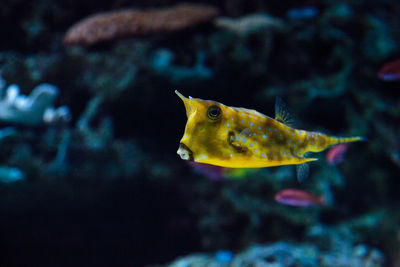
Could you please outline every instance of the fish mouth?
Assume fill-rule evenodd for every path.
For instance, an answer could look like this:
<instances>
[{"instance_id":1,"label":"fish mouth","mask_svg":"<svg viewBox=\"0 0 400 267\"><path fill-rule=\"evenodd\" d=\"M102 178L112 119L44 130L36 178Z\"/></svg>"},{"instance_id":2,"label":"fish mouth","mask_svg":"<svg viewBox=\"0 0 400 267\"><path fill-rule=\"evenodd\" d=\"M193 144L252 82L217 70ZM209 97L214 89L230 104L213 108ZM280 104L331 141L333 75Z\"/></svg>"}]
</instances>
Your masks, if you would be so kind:
<instances>
[{"instance_id":1,"label":"fish mouth","mask_svg":"<svg viewBox=\"0 0 400 267\"><path fill-rule=\"evenodd\" d=\"M181 159L185 160L192 161L194 160L193 156L193 152L184 144L182 143L181 142L177 151L177 153L181 158Z\"/></svg>"}]
</instances>

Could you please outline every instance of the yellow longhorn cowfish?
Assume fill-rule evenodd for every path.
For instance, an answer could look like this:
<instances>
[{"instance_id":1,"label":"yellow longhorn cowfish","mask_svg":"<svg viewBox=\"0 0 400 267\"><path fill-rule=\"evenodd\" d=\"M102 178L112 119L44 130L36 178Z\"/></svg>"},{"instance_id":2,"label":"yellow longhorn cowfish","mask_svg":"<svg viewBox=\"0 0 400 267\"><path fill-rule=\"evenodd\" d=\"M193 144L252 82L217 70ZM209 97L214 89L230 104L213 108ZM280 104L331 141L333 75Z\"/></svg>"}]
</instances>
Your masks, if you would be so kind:
<instances>
[{"instance_id":1,"label":"yellow longhorn cowfish","mask_svg":"<svg viewBox=\"0 0 400 267\"><path fill-rule=\"evenodd\" d=\"M186 109L187 121L184 134L182 138L177 152L182 159L219 166L231 168L255 168L285 165L297 165L297 173L299 180L303 180L308 174L307 162L318 160L314 158L305 158L306 152L319 152L329 147L337 144L364 140L364 137L335 137L316 132L295 129L290 126L293 121L284 102L278 97L275 106L275 119L253 110L242 108L230 107L218 102L189 97L185 97L177 91L174 91L184 103Z\"/></svg>"}]
</instances>

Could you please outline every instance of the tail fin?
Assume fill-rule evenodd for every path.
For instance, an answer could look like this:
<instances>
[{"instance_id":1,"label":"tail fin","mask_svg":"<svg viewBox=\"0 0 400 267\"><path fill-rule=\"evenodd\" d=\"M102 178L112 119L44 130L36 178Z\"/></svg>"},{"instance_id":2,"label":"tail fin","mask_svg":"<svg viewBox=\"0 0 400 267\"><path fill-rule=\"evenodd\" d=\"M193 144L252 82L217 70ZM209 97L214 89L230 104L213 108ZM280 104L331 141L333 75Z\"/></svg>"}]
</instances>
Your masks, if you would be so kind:
<instances>
[{"instance_id":1,"label":"tail fin","mask_svg":"<svg viewBox=\"0 0 400 267\"><path fill-rule=\"evenodd\" d=\"M366 141L368 140L364 137L360 136L357 136L353 137L330 137L329 144L329 146L338 145L336 144L346 143L362 141Z\"/></svg>"}]
</instances>

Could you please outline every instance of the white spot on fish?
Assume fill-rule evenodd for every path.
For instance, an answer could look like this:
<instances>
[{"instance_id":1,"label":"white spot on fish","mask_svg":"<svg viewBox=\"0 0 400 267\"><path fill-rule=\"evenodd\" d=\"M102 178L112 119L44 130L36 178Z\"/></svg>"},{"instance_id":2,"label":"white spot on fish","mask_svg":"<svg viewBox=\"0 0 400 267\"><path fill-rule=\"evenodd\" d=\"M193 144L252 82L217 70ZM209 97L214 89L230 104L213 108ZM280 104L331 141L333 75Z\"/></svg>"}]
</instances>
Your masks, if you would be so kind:
<instances>
[{"instance_id":1,"label":"white spot on fish","mask_svg":"<svg viewBox=\"0 0 400 267\"><path fill-rule=\"evenodd\" d=\"M261 130L261 126L259 126L258 129Z\"/></svg>"},{"instance_id":2,"label":"white spot on fish","mask_svg":"<svg viewBox=\"0 0 400 267\"><path fill-rule=\"evenodd\" d=\"M252 126L253 126L253 123L251 121L249 125Z\"/></svg>"},{"instance_id":3,"label":"white spot on fish","mask_svg":"<svg viewBox=\"0 0 400 267\"><path fill-rule=\"evenodd\" d=\"M262 157L266 158L266 155L265 154L261 154Z\"/></svg>"},{"instance_id":4,"label":"white spot on fish","mask_svg":"<svg viewBox=\"0 0 400 267\"><path fill-rule=\"evenodd\" d=\"M266 139L266 135L263 135L263 138Z\"/></svg>"},{"instance_id":5,"label":"white spot on fish","mask_svg":"<svg viewBox=\"0 0 400 267\"><path fill-rule=\"evenodd\" d=\"M202 155L195 160L200 160L205 159L208 157L206 155Z\"/></svg>"},{"instance_id":6,"label":"white spot on fish","mask_svg":"<svg viewBox=\"0 0 400 267\"><path fill-rule=\"evenodd\" d=\"M228 122L227 125L228 129L230 126L230 124Z\"/></svg>"},{"instance_id":7,"label":"white spot on fish","mask_svg":"<svg viewBox=\"0 0 400 267\"><path fill-rule=\"evenodd\" d=\"M258 151L259 150L255 149L254 152L257 153Z\"/></svg>"}]
</instances>

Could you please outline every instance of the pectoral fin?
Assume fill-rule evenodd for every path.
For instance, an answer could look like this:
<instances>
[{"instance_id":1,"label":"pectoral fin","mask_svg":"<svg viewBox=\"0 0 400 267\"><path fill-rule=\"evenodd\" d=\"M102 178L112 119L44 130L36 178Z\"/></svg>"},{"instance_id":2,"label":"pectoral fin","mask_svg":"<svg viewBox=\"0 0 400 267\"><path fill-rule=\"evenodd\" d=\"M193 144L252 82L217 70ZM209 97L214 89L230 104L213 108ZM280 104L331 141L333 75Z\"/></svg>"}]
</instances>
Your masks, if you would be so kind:
<instances>
[{"instance_id":1,"label":"pectoral fin","mask_svg":"<svg viewBox=\"0 0 400 267\"><path fill-rule=\"evenodd\" d=\"M249 128L245 128L244 131L243 129L239 135L239 141L240 139L243 143L244 142L247 140L245 139L251 137L251 130Z\"/></svg>"},{"instance_id":2,"label":"pectoral fin","mask_svg":"<svg viewBox=\"0 0 400 267\"><path fill-rule=\"evenodd\" d=\"M249 132L250 130L246 128L240 134L235 136L234 132L233 131L229 132L228 141L231 146L237 151L235 152L243 153L247 151L249 149L244 145L247 141L247 139L245 139L249 136Z\"/></svg>"}]
</instances>

